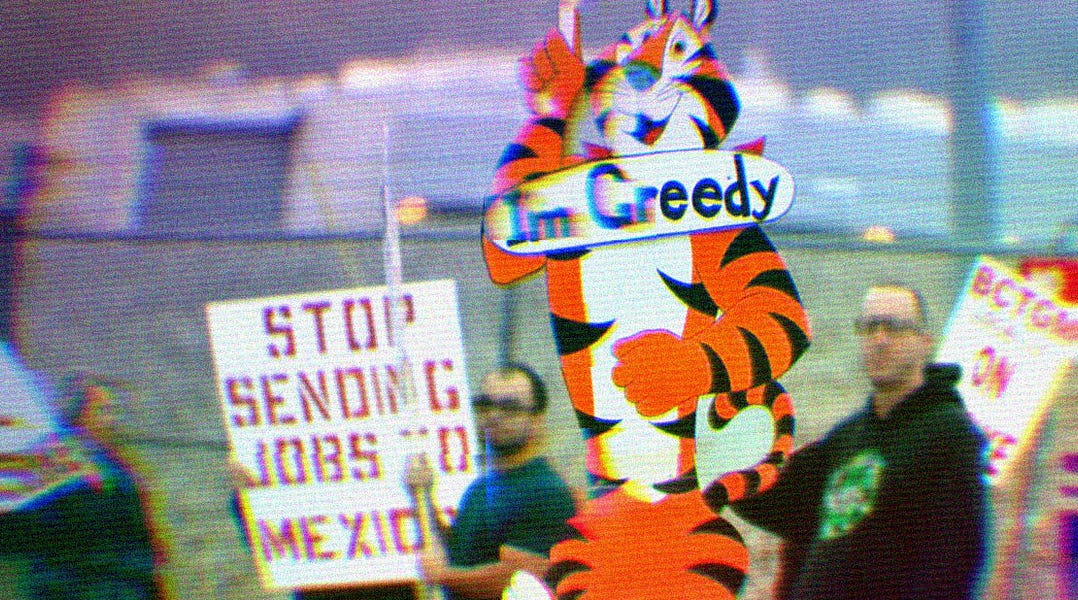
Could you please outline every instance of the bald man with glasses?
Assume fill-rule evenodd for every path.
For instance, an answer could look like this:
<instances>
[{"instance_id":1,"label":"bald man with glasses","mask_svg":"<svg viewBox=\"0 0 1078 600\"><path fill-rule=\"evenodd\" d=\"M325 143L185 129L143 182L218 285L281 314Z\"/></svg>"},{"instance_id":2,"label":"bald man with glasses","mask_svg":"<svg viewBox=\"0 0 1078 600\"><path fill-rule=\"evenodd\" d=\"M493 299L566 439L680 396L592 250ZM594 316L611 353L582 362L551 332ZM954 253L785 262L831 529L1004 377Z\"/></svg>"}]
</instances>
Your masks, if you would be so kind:
<instances>
[{"instance_id":1,"label":"bald man with glasses","mask_svg":"<svg viewBox=\"0 0 1078 600\"><path fill-rule=\"evenodd\" d=\"M483 380L482 393L471 400L477 425L484 439L489 467L465 492L452 525L443 525L440 529L442 545L429 549L419 559L420 572L428 584L441 585L449 599L499 599L515 571L524 570L541 579L549 565L548 556L551 546L573 535L566 521L575 514L574 500L569 488L542 456L547 396L545 385L533 370L521 364L511 364L488 374ZM414 460L409 466L405 482L415 497L432 498L433 474L425 460Z\"/></svg>"},{"instance_id":2,"label":"bald man with glasses","mask_svg":"<svg viewBox=\"0 0 1078 600\"><path fill-rule=\"evenodd\" d=\"M860 342L862 368L873 390L864 407L838 424L828 435L796 452L784 467L775 486L761 495L733 505L735 513L784 539L783 570L776 584L777 600L930 599L964 599L974 597L984 559L986 528L985 439L969 418L955 386L961 375L958 366L929 363L934 347L921 294L907 285L889 283L869 287L853 329Z\"/></svg>"}]
</instances>

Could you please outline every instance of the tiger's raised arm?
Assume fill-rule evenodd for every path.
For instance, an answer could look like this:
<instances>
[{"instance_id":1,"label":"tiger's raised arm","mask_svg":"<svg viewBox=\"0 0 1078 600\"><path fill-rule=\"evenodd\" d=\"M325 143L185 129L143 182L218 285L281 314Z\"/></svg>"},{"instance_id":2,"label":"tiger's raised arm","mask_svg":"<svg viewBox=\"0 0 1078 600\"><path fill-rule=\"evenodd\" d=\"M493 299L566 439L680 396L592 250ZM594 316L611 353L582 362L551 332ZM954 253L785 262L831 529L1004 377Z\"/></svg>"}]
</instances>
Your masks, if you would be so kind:
<instances>
[{"instance_id":1,"label":"tiger's raised arm","mask_svg":"<svg viewBox=\"0 0 1078 600\"><path fill-rule=\"evenodd\" d=\"M580 161L579 157L567 156L565 139L567 122L571 112L584 95L585 67L580 56L579 19L576 7L579 0L562 1L559 6L559 29L550 31L520 62L520 77L526 92L525 98L532 115L503 154L497 166L492 192L494 196L501 195L519 184ZM539 271L545 263L545 256L519 256L500 250L483 234L482 239L483 253L491 279L497 284L506 285Z\"/></svg>"}]
</instances>

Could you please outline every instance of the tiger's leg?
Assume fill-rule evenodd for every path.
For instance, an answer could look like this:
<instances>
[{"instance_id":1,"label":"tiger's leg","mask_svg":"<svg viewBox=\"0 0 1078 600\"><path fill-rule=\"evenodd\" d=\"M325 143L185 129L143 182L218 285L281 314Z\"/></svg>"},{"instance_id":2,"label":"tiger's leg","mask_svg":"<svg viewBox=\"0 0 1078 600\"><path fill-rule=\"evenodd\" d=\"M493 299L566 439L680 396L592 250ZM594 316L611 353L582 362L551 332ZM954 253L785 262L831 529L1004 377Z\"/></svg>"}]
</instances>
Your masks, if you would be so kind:
<instances>
[{"instance_id":1,"label":"tiger's leg","mask_svg":"<svg viewBox=\"0 0 1078 600\"><path fill-rule=\"evenodd\" d=\"M641 501L619 491L588 502L581 514L570 521L581 537L557 544L551 551L551 567L546 576L547 582L559 599L608 600L631 598L639 600L667 600L671 598L697 598L705 600L728 600L736 597L744 582L748 564L748 552L740 535L729 523L709 510L698 491L668 496L655 503Z\"/></svg>"}]
</instances>

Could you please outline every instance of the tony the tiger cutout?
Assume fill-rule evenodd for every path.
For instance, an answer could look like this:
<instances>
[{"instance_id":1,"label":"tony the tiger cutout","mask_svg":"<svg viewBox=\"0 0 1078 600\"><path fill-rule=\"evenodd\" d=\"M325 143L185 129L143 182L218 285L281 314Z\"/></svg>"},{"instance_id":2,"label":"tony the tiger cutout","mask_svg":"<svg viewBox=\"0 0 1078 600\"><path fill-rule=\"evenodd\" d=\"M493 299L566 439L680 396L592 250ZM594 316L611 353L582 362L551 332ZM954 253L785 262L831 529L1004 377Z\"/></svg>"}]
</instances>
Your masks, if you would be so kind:
<instances>
[{"instance_id":1,"label":"tony the tiger cutout","mask_svg":"<svg viewBox=\"0 0 1078 600\"><path fill-rule=\"evenodd\" d=\"M557 598L733 598L741 588L749 558L738 533L716 513L723 505L770 486L792 443L793 417L789 396L776 381L809 346L808 320L785 264L758 225L777 204L792 200L792 182L782 168L761 158L762 142L728 151L718 150L740 111L736 95L707 37L716 10L710 1L694 1L688 16L668 11L665 1L648 1L646 18L586 66L581 59L576 1L562 0L558 24L522 63L521 73L532 115L502 157L484 224L483 250L491 280L506 286L545 268L552 325L566 385L585 438L591 493L583 512L571 522L580 536L553 547L547 585ZM651 229L665 218L667 230Z\"/></svg>"}]
</instances>

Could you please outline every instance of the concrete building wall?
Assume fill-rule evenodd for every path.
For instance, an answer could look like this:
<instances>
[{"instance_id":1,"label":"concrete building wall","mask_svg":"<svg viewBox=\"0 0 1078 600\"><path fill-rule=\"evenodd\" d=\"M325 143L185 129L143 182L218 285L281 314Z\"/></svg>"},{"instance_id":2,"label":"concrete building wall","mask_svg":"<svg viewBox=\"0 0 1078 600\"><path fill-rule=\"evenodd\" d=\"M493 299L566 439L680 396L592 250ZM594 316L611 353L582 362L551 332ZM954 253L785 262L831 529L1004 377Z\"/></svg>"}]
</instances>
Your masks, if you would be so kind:
<instances>
[{"instance_id":1,"label":"concrete building wall","mask_svg":"<svg viewBox=\"0 0 1078 600\"><path fill-rule=\"evenodd\" d=\"M30 204L29 223L34 229L94 233L139 231L140 204L152 201L155 151L152 131L213 131L219 133L285 129L296 120L295 129L281 132L287 139L289 158L283 177L284 218L278 229L293 232L353 231L381 226L381 194L383 142L380 125L386 120L378 100L361 94L343 94L336 89L314 98L303 96L281 81L238 87L191 84L142 84L128 89L101 91L73 89L57 96L43 124L41 142L52 154L65 160L47 173L45 186ZM252 159L242 153L209 157L200 176L210 183L231 163ZM192 198L190 210L199 211L198 203Z\"/></svg>"}]
</instances>

